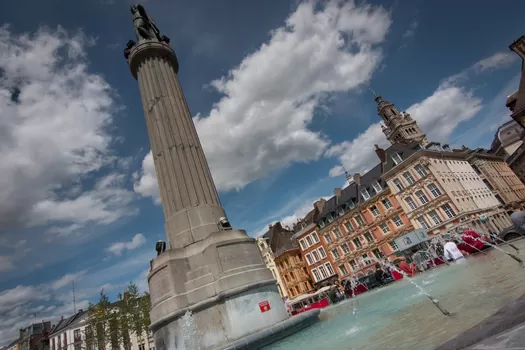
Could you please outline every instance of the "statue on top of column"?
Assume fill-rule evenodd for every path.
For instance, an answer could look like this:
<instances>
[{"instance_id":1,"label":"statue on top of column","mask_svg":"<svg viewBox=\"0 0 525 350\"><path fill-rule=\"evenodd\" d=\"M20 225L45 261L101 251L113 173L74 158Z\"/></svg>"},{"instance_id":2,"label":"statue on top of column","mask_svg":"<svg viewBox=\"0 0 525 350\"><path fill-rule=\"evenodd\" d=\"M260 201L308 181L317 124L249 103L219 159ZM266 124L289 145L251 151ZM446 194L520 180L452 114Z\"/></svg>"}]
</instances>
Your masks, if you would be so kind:
<instances>
[{"instance_id":1,"label":"statue on top of column","mask_svg":"<svg viewBox=\"0 0 525 350\"><path fill-rule=\"evenodd\" d=\"M159 30L152 18L148 15L143 5L140 4L130 5L130 9L133 16L133 21L136 37L139 42L145 40L156 40L160 42L164 42L169 44L170 40L167 36L161 35ZM133 40L129 40L124 51L124 55L126 59L128 58L131 50L136 44Z\"/></svg>"}]
</instances>

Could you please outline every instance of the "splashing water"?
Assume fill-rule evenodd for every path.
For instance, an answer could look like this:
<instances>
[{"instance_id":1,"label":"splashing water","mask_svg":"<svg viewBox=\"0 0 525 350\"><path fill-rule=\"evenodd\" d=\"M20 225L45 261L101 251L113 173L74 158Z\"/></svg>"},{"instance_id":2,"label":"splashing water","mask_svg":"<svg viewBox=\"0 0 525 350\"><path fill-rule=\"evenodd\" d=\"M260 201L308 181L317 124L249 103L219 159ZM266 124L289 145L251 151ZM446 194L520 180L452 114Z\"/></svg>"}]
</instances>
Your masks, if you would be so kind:
<instances>
[{"instance_id":1,"label":"splashing water","mask_svg":"<svg viewBox=\"0 0 525 350\"><path fill-rule=\"evenodd\" d=\"M471 237L473 238L477 241L479 241L494 248L495 249L500 251L504 253L519 263L520 266L523 267L523 262L520 258L513 254L507 251L506 251L495 245L486 241L480 240L482 239L475 237Z\"/></svg>"},{"instance_id":2,"label":"splashing water","mask_svg":"<svg viewBox=\"0 0 525 350\"><path fill-rule=\"evenodd\" d=\"M181 331L183 344L185 350L201 350L200 343L200 339L201 335L199 331L194 317L191 311L188 310L181 319L182 323Z\"/></svg>"},{"instance_id":3,"label":"splashing water","mask_svg":"<svg viewBox=\"0 0 525 350\"><path fill-rule=\"evenodd\" d=\"M417 283L402 270L397 268L395 265L389 267L401 274L413 285L423 294L432 301L433 305L442 313L447 316L451 316L450 312L444 308L440 305L438 300L432 296L422 287ZM375 258L368 257L366 258L361 258L358 262L366 262L371 263L376 262L385 268L388 266L384 262L380 260Z\"/></svg>"}]
</instances>

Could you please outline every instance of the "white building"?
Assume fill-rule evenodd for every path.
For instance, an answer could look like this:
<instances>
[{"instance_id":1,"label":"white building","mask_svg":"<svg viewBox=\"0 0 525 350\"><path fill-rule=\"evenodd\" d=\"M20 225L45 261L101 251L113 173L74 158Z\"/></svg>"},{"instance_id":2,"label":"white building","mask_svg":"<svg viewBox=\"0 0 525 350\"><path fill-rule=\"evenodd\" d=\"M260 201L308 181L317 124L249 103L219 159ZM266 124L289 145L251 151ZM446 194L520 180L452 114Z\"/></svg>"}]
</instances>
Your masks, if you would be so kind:
<instances>
[{"instance_id":1,"label":"white building","mask_svg":"<svg viewBox=\"0 0 525 350\"><path fill-rule=\"evenodd\" d=\"M287 297L288 295L286 288L285 288L277 267L274 260L274 256L272 251L268 243L268 239L265 237L258 237L257 240L257 245L261 253L266 266L271 271L273 276L277 283L278 290L282 297Z\"/></svg>"},{"instance_id":2,"label":"white building","mask_svg":"<svg viewBox=\"0 0 525 350\"><path fill-rule=\"evenodd\" d=\"M50 343L50 350L96 350L91 348L86 342L86 329L88 325L88 311L79 310L76 314L67 318L62 318L56 325L52 327L49 337ZM140 338L134 332L130 336L131 349L127 349L121 344L121 350L155 350L152 334L148 334L144 333Z\"/></svg>"}]
</instances>

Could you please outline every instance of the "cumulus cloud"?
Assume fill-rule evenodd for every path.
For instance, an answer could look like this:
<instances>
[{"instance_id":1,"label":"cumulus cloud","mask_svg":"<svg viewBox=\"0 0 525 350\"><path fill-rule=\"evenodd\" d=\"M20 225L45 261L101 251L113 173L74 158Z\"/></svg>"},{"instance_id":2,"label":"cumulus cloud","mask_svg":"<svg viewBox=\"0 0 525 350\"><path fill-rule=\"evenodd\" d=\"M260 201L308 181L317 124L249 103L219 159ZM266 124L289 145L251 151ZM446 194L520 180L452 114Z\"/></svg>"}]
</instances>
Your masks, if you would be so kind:
<instances>
[{"instance_id":1,"label":"cumulus cloud","mask_svg":"<svg viewBox=\"0 0 525 350\"><path fill-rule=\"evenodd\" d=\"M294 162L306 162L316 160L322 155L329 143L325 136L308 128L317 109L324 107L330 93L352 90L369 79L381 60L382 54L378 44L384 41L391 23L389 12L382 7L349 2L331 1L325 3L309 1L300 4L288 18L283 26L272 31L270 39L261 45L258 50L246 56L238 66L230 70L228 74L209 84L224 96L214 106L208 115L197 115L194 120L210 165L218 189L224 191L243 188L247 184L266 175L270 171L288 166ZM151 188L151 178L136 181L136 189L139 193L157 198L157 191ZM151 173L143 169L142 174L147 177ZM146 165L151 164L145 158Z\"/></svg>"},{"instance_id":2,"label":"cumulus cloud","mask_svg":"<svg viewBox=\"0 0 525 350\"><path fill-rule=\"evenodd\" d=\"M161 204L160 195L152 153L153 152L149 151L143 160L142 164L141 169L133 174L134 182L134 191L138 194L144 197L150 197L154 200L155 204Z\"/></svg>"},{"instance_id":3,"label":"cumulus cloud","mask_svg":"<svg viewBox=\"0 0 525 350\"><path fill-rule=\"evenodd\" d=\"M415 19L411 21L409 27L404 33L402 36L403 38L407 38L411 37L415 35L415 32L418 27L419 24L417 20Z\"/></svg>"},{"instance_id":4,"label":"cumulus cloud","mask_svg":"<svg viewBox=\"0 0 525 350\"><path fill-rule=\"evenodd\" d=\"M94 41L81 33L72 35L60 27L56 30L41 28L34 34L13 34L7 25L0 29L0 107L2 114L0 121L0 161L2 172L0 179L0 228L54 224L56 233L66 234L82 227L87 223L104 224L113 222L123 215L134 214L133 210L126 210L134 196L133 192L124 188L125 180L121 174L111 174L92 187L90 175L120 161L111 150L113 140L108 130L119 107L115 102L113 91L102 76L89 72L84 49Z\"/></svg>"},{"instance_id":5,"label":"cumulus cloud","mask_svg":"<svg viewBox=\"0 0 525 350\"><path fill-rule=\"evenodd\" d=\"M146 242L146 238L142 234L138 233L132 237L131 241L120 242L116 242L110 245L106 250L106 251L115 255L120 256L125 251L129 251L134 250L140 247Z\"/></svg>"},{"instance_id":6,"label":"cumulus cloud","mask_svg":"<svg viewBox=\"0 0 525 350\"><path fill-rule=\"evenodd\" d=\"M483 106L482 99L474 95L472 91L459 84L471 77L473 73L478 74L486 71L505 68L515 59L505 53L498 53L479 61L460 73L443 80L433 94L423 100L408 107L406 111L416 120L429 139L441 142L447 142L459 124L472 118L480 112ZM381 129L379 122L369 126L365 131L358 135L355 139L331 146L324 155L331 157L337 157L342 165L335 166L328 173L332 176L339 176L343 174L343 166L352 172L365 172L378 162L374 149L374 143L386 148L389 144Z\"/></svg>"}]
</instances>

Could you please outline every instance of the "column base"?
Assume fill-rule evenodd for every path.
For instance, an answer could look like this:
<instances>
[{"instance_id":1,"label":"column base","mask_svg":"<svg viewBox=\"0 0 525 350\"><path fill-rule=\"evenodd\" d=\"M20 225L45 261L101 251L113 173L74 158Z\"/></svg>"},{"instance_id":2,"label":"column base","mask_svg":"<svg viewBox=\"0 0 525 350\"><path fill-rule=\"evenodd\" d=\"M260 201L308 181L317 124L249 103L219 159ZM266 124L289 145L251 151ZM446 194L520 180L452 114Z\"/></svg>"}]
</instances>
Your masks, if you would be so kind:
<instances>
[{"instance_id":1,"label":"column base","mask_svg":"<svg viewBox=\"0 0 525 350\"><path fill-rule=\"evenodd\" d=\"M246 349L255 350L281 339L306 327L317 321L320 310L314 310L289 318L284 309L282 299L274 286L270 285L247 291L224 300L194 313L190 311L155 330L153 334L156 349L161 350L231 350ZM262 312L258 304L260 300L269 302L270 310Z\"/></svg>"}]
</instances>

